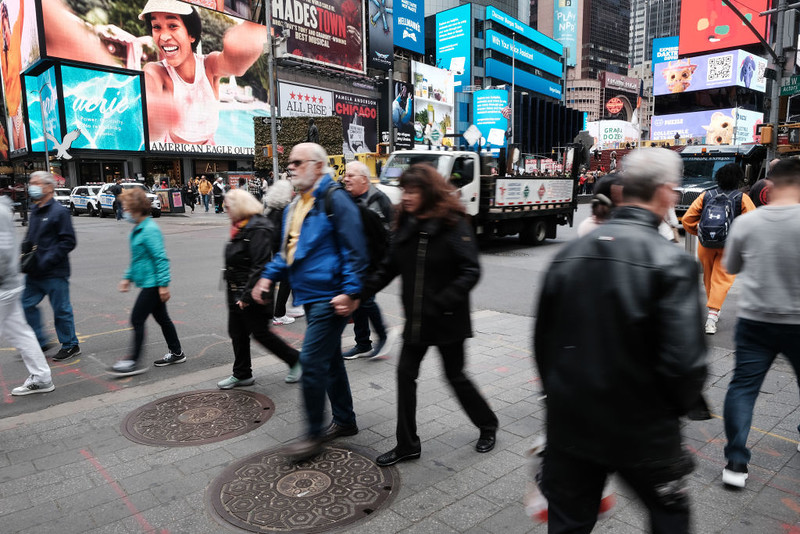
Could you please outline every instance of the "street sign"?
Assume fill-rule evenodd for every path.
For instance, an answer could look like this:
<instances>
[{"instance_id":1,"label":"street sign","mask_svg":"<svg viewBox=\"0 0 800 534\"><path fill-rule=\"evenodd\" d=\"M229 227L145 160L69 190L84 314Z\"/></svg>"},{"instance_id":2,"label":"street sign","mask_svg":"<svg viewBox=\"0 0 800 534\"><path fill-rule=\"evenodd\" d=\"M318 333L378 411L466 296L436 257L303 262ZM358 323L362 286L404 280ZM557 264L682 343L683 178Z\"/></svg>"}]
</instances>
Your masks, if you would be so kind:
<instances>
[{"instance_id":1,"label":"street sign","mask_svg":"<svg viewBox=\"0 0 800 534\"><path fill-rule=\"evenodd\" d=\"M780 96L788 96L800 93L800 76L791 76L788 80L784 80L784 81L781 87Z\"/></svg>"}]
</instances>

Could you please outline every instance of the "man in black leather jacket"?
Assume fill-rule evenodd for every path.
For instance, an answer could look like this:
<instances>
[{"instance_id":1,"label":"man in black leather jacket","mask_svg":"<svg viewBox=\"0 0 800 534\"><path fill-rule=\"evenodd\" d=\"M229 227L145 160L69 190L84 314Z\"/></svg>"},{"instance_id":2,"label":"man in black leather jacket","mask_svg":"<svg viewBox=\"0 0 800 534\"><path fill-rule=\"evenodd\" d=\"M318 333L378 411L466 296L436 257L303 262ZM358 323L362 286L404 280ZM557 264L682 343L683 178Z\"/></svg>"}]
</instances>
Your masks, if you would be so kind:
<instances>
[{"instance_id":1,"label":"man in black leather jacket","mask_svg":"<svg viewBox=\"0 0 800 534\"><path fill-rule=\"evenodd\" d=\"M659 236L657 227L676 197L672 189L680 183L681 162L677 154L666 149L650 148L631 153L623 162L623 202L607 223L565 246L555 258L544 280L535 329L535 357L547 400L547 445L540 484L549 504L549 533L590 532L596 522L601 496L608 473L616 472L631 485L650 511L651 531L658 533L689 532L689 503L685 480L694 465L682 448L679 419L699 397L706 375L704 333L697 262L673 244Z\"/></svg>"}]
</instances>

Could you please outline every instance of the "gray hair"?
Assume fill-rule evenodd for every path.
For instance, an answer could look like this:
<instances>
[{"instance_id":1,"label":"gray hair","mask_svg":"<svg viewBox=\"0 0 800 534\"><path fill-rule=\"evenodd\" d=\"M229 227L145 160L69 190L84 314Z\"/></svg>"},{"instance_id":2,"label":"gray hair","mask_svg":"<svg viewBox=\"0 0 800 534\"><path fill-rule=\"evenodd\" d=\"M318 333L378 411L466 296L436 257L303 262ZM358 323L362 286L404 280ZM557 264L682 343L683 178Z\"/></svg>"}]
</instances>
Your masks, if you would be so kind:
<instances>
[{"instance_id":1,"label":"gray hair","mask_svg":"<svg viewBox=\"0 0 800 534\"><path fill-rule=\"evenodd\" d=\"M622 161L622 183L623 189L622 193L625 200L634 199L644 201L650 201L658 188L669 183L678 185L682 182L683 164L679 155L674 151L663 148L642 148L627 154Z\"/></svg>"},{"instance_id":2,"label":"gray hair","mask_svg":"<svg viewBox=\"0 0 800 534\"><path fill-rule=\"evenodd\" d=\"M279 180L274 181L273 185L269 187L265 196L265 202L269 211L281 209L288 205L291 201L294 188L289 180Z\"/></svg>"},{"instance_id":3,"label":"gray hair","mask_svg":"<svg viewBox=\"0 0 800 534\"><path fill-rule=\"evenodd\" d=\"M346 164L346 169L351 170L355 173L365 176L368 180L371 176L370 171L366 164L358 160L354 160Z\"/></svg>"},{"instance_id":4,"label":"gray hair","mask_svg":"<svg viewBox=\"0 0 800 534\"><path fill-rule=\"evenodd\" d=\"M330 174L334 171L328 166L329 158L325 149L320 145L316 143L305 142L299 144L294 148L300 148L307 151L309 159L323 163L322 174Z\"/></svg>"},{"instance_id":5,"label":"gray hair","mask_svg":"<svg viewBox=\"0 0 800 534\"><path fill-rule=\"evenodd\" d=\"M54 187L56 183L54 177L51 172L43 171L36 171L30 174L30 179L36 178L43 182L44 185L48 185Z\"/></svg>"}]
</instances>

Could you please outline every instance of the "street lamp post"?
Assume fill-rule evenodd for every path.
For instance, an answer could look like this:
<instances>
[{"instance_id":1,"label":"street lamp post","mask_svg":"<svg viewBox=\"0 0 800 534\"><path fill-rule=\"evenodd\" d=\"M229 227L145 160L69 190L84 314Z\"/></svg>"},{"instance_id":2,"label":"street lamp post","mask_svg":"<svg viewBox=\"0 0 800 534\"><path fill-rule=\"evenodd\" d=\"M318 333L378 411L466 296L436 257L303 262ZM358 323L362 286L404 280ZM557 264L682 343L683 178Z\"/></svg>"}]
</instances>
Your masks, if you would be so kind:
<instances>
[{"instance_id":1,"label":"street lamp post","mask_svg":"<svg viewBox=\"0 0 800 534\"><path fill-rule=\"evenodd\" d=\"M275 92L277 89L274 76L274 62L275 58L272 35L272 26L271 3L265 3L266 19L268 65L270 112L270 129L272 152L273 180L278 178L279 172L277 146L276 109L275 102Z\"/></svg>"}]
</instances>

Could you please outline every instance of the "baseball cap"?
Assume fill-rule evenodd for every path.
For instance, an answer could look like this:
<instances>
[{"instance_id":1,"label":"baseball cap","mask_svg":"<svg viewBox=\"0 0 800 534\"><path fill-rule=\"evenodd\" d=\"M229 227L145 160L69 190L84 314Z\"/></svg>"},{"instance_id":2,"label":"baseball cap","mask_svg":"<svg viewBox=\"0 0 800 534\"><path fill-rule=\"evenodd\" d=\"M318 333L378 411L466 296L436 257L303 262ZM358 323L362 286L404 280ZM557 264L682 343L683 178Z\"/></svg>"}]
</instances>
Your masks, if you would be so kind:
<instances>
[{"instance_id":1,"label":"baseball cap","mask_svg":"<svg viewBox=\"0 0 800 534\"><path fill-rule=\"evenodd\" d=\"M170 13L182 15L188 15L192 13L194 9L191 5L177 0L148 0L142 11L138 16L138 20L144 20L146 14L159 12L166 13Z\"/></svg>"}]
</instances>

